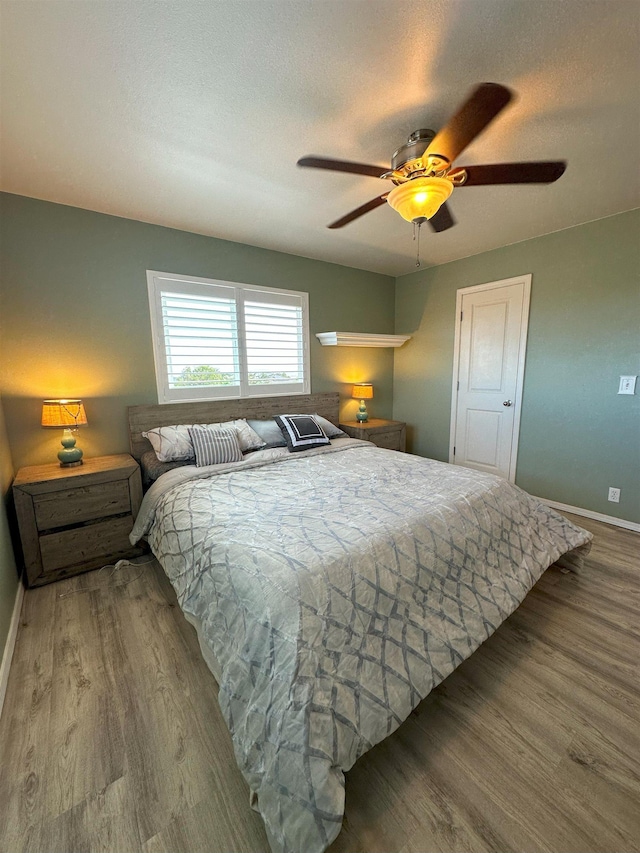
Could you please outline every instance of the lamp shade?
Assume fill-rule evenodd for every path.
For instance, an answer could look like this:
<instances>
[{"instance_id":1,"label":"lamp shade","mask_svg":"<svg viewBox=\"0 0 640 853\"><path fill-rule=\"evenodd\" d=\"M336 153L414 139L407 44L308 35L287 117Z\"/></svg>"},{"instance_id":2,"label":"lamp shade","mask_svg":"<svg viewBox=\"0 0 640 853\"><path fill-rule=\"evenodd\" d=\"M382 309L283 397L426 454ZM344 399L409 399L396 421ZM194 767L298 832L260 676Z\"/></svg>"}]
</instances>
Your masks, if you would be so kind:
<instances>
[{"instance_id":1,"label":"lamp shade","mask_svg":"<svg viewBox=\"0 0 640 853\"><path fill-rule=\"evenodd\" d=\"M57 400L43 400L41 425L45 427L68 428L74 429L80 426L86 426L88 422L82 401L78 399L61 399Z\"/></svg>"},{"instance_id":2,"label":"lamp shade","mask_svg":"<svg viewBox=\"0 0 640 853\"><path fill-rule=\"evenodd\" d=\"M373 387L371 383L361 383L359 384L354 384L352 393L352 397L356 399L369 399L373 398Z\"/></svg>"},{"instance_id":3,"label":"lamp shade","mask_svg":"<svg viewBox=\"0 0 640 853\"><path fill-rule=\"evenodd\" d=\"M445 178L431 177L424 177L411 180L395 187L389 194L387 200L391 207L399 213L405 220L411 221L424 218L429 219L434 216L441 206L451 195L453 188L453 183Z\"/></svg>"}]
</instances>

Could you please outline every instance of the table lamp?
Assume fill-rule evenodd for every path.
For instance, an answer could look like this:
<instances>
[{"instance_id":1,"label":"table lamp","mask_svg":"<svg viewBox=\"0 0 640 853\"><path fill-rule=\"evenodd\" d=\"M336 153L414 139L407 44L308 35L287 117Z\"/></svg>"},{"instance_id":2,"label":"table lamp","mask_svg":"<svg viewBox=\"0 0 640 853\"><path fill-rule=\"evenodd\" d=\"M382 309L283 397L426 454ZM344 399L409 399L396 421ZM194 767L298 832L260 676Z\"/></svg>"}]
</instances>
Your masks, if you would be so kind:
<instances>
[{"instance_id":1,"label":"table lamp","mask_svg":"<svg viewBox=\"0 0 640 853\"><path fill-rule=\"evenodd\" d=\"M356 416L357 422L368 422L368 415L365 403L365 400L373 398L373 387L371 383L361 383L353 385L352 397L360 400L360 405Z\"/></svg>"},{"instance_id":2,"label":"table lamp","mask_svg":"<svg viewBox=\"0 0 640 853\"><path fill-rule=\"evenodd\" d=\"M57 453L61 467L74 467L82 464L83 451L76 446L76 432L78 427L87 425L87 420L83 402L78 399L43 400L41 426L49 428L63 428L64 432L61 442L64 448Z\"/></svg>"}]
</instances>

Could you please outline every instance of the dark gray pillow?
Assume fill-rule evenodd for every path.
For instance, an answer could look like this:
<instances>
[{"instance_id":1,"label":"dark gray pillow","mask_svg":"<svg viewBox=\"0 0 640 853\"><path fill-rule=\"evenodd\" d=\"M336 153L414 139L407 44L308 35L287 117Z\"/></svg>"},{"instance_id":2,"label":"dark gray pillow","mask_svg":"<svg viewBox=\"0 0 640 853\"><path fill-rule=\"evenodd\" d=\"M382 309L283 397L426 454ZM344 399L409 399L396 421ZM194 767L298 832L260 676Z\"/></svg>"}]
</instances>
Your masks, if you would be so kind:
<instances>
[{"instance_id":1,"label":"dark gray pillow","mask_svg":"<svg viewBox=\"0 0 640 853\"><path fill-rule=\"evenodd\" d=\"M266 442L266 448L282 447L286 447L286 441L278 425L274 419L260 420L254 420L248 419L247 422L252 429L259 435L262 440Z\"/></svg>"},{"instance_id":2,"label":"dark gray pillow","mask_svg":"<svg viewBox=\"0 0 640 853\"><path fill-rule=\"evenodd\" d=\"M161 462L158 458L154 450L149 450L142 454L140 462L142 477L143 488L146 490L164 473L179 467L196 464L194 459L168 462Z\"/></svg>"}]
</instances>

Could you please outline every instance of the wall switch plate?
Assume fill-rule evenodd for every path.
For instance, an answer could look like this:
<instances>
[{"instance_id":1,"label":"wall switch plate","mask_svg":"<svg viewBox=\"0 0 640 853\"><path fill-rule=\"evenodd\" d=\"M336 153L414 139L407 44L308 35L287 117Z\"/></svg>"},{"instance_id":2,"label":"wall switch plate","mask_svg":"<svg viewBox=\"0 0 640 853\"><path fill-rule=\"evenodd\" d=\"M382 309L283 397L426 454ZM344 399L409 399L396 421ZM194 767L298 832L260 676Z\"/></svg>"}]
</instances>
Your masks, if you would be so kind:
<instances>
[{"instance_id":1,"label":"wall switch plate","mask_svg":"<svg viewBox=\"0 0 640 853\"><path fill-rule=\"evenodd\" d=\"M613 502L620 503L620 488L610 487L608 493L608 501Z\"/></svg>"},{"instance_id":2,"label":"wall switch plate","mask_svg":"<svg viewBox=\"0 0 640 853\"><path fill-rule=\"evenodd\" d=\"M635 393L636 384L637 376L620 376L620 382L619 387L618 394L623 394L634 395Z\"/></svg>"}]
</instances>

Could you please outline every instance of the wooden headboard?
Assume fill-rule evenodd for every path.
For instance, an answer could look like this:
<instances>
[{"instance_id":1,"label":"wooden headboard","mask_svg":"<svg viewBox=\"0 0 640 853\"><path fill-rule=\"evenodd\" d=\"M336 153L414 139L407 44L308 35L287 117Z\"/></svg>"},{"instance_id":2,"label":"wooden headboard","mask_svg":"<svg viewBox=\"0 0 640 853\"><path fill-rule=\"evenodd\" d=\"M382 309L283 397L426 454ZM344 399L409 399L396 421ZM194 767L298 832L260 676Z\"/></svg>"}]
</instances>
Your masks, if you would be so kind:
<instances>
[{"instance_id":1,"label":"wooden headboard","mask_svg":"<svg viewBox=\"0 0 640 853\"><path fill-rule=\"evenodd\" d=\"M152 448L150 442L142 436L142 432L158 427L178 424L211 423L233 420L238 418L267 419L279 414L293 413L308 414L317 413L338 426L339 420L339 392L328 392L306 395L299 395L275 397L259 397L242 399L132 406L128 408L129 433L131 453L134 458L139 461L142 454Z\"/></svg>"}]
</instances>

